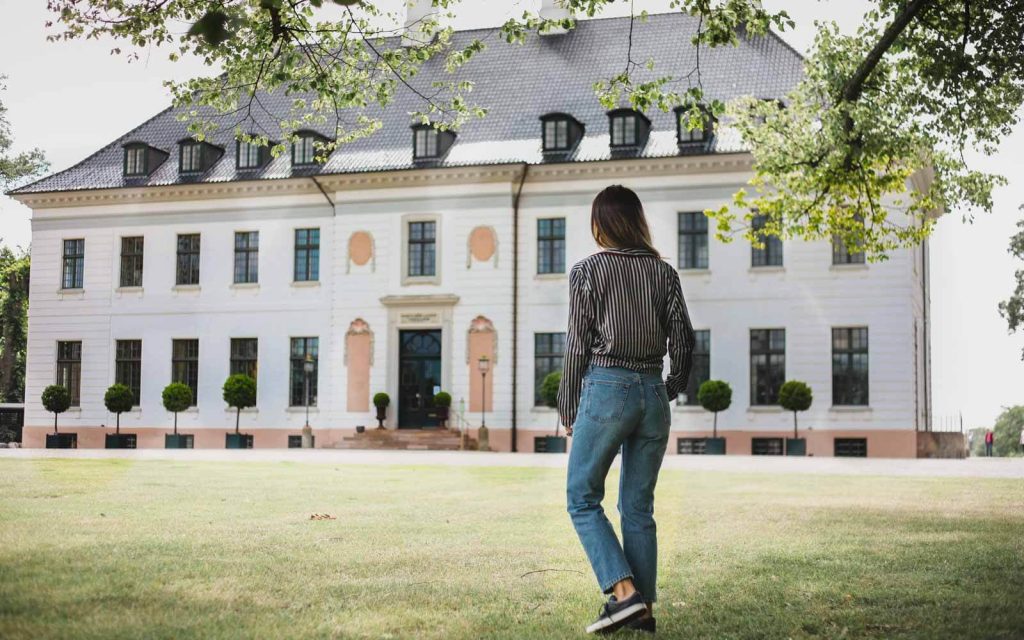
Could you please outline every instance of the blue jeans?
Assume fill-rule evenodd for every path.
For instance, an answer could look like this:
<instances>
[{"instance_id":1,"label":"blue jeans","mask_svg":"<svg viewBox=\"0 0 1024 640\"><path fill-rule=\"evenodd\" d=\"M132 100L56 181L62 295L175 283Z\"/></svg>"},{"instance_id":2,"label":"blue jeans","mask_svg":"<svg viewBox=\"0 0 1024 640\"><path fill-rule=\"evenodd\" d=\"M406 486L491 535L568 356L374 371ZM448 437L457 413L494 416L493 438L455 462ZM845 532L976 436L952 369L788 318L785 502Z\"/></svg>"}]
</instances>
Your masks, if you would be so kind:
<instances>
[{"instance_id":1,"label":"blue jeans","mask_svg":"<svg viewBox=\"0 0 1024 640\"><path fill-rule=\"evenodd\" d=\"M648 603L656 602L657 552L656 524L653 517L654 490L668 440L671 415L665 384L660 374L635 372L621 367L601 367L589 365L584 376L579 408L573 430L573 441L568 461L567 490L568 512L603 593L611 593L614 583L631 577L637 589ZM622 453L618 506L622 535L621 546L602 508L607 473L620 448Z\"/></svg>"}]
</instances>

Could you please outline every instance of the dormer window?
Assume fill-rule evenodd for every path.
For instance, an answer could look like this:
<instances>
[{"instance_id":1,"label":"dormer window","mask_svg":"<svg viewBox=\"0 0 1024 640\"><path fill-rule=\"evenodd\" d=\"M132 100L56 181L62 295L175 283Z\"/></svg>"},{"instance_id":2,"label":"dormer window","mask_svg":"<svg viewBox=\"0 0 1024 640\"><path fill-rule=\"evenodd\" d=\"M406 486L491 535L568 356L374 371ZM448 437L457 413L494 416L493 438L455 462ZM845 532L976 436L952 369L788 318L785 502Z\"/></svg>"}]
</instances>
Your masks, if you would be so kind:
<instances>
[{"instance_id":1,"label":"dormer window","mask_svg":"<svg viewBox=\"0 0 1024 640\"><path fill-rule=\"evenodd\" d=\"M690 124L691 106L680 106L675 109L677 129L677 141L679 145L692 145L704 143L710 140L713 134L714 118L705 105L698 105L702 115L703 126L693 129L689 128Z\"/></svg>"},{"instance_id":2,"label":"dormer window","mask_svg":"<svg viewBox=\"0 0 1024 640\"><path fill-rule=\"evenodd\" d=\"M167 157L167 153L141 142L135 142L124 145L123 172L124 177L142 177L150 175Z\"/></svg>"},{"instance_id":3,"label":"dormer window","mask_svg":"<svg viewBox=\"0 0 1024 640\"><path fill-rule=\"evenodd\" d=\"M418 124L413 126L413 161L422 161L439 160L445 155L455 140L455 133L450 131L442 131L432 124Z\"/></svg>"},{"instance_id":4,"label":"dormer window","mask_svg":"<svg viewBox=\"0 0 1024 640\"><path fill-rule=\"evenodd\" d=\"M322 144L326 142L326 138L314 132L298 132L298 139L292 144L292 163L293 167L313 166L319 164L316 157L320 151L317 147L318 143Z\"/></svg>"},{"instance_id":5,"label":"dormer window","mask_svg":"<svg viewBox=\"0 0 1024 640\"><path fill-rule=\"evenodd\" d=\"M641 112L631 109L618 109L609 112L610 143L612 147L623 148L642 147L646 144L651 122Z\"/></svg>"},{"instance_id":6,"label":"dormer window","mask_svg":"<svg viewBox=\"0 0 1024 640\"><path fill-rule=\"evenodd\" d=\"M255 169L264 166L269 159L269 146L237 140L236 159L236 165L238 169Z\"/></svg>"},{"instance_id":7,"label":"dormer window","mask_svg":"<svg viewBox=\"0 0 1024 640\"><path fill-rule=\"evenodd\" d=\"M544 153L563 153L571 151L577 145L583 134L583 125L570 115L563 113L551 113L541 117L542 129L542 147Z\"/></svg>"},{"instance_id":8,"label":"dormer window","mask_svg":"<svg viewBox=\"0 0 1024 640\"><path fill-rule=\"evenodd\" d=\"M205 172L218 160L223 153L222 149L206 142L197 141L193 139L187 139L179 142L179 171L183 174L197 174Z\"/></svg>"}]
</instances>

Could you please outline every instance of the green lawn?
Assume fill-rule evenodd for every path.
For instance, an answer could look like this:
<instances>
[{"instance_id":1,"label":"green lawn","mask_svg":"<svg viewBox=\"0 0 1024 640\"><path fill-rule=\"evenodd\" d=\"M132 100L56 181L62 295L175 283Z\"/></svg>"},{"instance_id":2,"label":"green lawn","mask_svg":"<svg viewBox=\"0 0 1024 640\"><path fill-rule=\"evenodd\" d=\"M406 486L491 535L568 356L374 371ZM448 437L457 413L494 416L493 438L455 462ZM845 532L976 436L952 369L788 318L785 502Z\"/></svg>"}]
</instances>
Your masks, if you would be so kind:
<instances>
[{"instance_id":1,"label":"green lawn","mask_svg":"<svg viewBox=\"0 0 1024 640\"><path fill-rule=\"evenodd\" d=\"M599 593L564 509L564 471L551 469L336 466L329 464L55 460L0 460L0 638L473 638L577 638L600 604ZM661 543L659 635L666 638L1020 638L1024 633L1024 483L1017 481L664 472L659 486L657 511ZM336 520L310 521L317 511L336 515Z\"/></svg>"}]
</instances>

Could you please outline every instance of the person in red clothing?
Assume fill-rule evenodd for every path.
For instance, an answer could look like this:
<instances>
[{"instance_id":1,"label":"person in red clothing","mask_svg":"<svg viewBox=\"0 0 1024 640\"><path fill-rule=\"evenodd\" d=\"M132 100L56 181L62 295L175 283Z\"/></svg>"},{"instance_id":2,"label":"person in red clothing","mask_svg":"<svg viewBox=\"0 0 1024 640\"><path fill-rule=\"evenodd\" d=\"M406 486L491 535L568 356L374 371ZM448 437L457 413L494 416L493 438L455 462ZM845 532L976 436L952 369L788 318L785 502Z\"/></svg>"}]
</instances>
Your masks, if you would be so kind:
<instances>
[{"instance_id":1,"label":"person in red clothing","mask_svg":"<svg viewBox=\"0 0 1024 640\"><path fill-rule=\"evenodd\" d=\"M985 448L987 457L991 457L993 454L994 434L992 430L988 430L985 435Z\"/></svg>"}]
</instances>

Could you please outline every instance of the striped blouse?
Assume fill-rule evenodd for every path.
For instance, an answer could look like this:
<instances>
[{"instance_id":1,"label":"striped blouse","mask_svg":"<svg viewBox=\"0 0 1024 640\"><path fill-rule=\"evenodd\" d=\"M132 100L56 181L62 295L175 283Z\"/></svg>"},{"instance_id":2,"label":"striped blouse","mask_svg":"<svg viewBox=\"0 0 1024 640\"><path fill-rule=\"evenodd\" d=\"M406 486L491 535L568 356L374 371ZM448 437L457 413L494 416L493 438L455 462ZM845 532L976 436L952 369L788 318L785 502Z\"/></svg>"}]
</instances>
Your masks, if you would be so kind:
<instances>
[{"instance_id":1,"label":"striped blouse","mask_svg":"<svg viewBox=\"0 0 1024 640\"><path fill-rule=\"evenodd\" d=\"M629 248L604 250L575 263L569 274L569 316L562 377L558 395L558 410L564 425L571 426L575 421L581 393L582 379L587 365L624 367L639 372L661 373L666 352L670 355L671 366L666 381L668 396L672 399L687 388L695 339L676 269L648 250Z\"/></svg>"}]
</instances>

